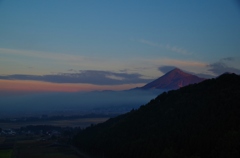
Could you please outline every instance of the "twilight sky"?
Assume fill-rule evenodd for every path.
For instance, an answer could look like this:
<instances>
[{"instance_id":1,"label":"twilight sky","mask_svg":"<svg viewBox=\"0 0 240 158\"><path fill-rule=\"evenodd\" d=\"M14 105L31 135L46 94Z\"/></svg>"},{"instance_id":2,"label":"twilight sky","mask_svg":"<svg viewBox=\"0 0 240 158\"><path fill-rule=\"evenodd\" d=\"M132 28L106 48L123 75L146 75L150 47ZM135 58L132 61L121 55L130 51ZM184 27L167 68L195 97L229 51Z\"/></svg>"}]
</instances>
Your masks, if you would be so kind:
<instances>
[{"instance_id":1,"label":"twilight sky","mask_svg":"<svg viewBox=\"0 0 240 158\"><path fill-rule=\"evenodd\" d=\"M70 0L0 0L0 91L4 92L45 91L64 91L68 92L77 91L106 90L121 90L141 86L159 77L174 66L202 77L214 77L227 71L240 74L240 4L238 0L203 0L199 1L181 0L123 0L119 1L107 0Z\"/></svg>"}]
</instances>

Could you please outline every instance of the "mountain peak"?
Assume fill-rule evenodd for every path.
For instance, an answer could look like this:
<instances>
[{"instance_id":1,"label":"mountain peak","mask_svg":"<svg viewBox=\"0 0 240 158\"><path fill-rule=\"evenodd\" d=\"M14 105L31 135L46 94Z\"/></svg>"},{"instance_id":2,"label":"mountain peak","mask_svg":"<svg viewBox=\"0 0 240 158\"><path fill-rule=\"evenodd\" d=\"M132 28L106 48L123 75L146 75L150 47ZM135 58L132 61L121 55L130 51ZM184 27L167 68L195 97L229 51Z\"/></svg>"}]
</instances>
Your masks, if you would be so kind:
<instances>
[{"instance_id":1,"label":"mountain peak","mask_svg":"<svg viewBox=\"0 0 240 158\"><path fill-rule=\"evenodd\" d=\"M186 76L191 76L191 74L187 73L182 70L178 68L175 68L172 70L165 74L175 74L186 75L184 76L188 75Z\"/></svg>"},{"instance_id":2,"label":"mountain peak","mask_svg":"<svg viewBox=\"0 0 240 158\"><path fill-rule=\"evenodd\" d=\"M197 83L202 81L205 80L205 79L197 77L197 76L187 73L178 68L174 68L174 69L150 83L142 87L142 89L162 89L166 90L177 89L187 85Z\"/></svg>"}]
</instances>

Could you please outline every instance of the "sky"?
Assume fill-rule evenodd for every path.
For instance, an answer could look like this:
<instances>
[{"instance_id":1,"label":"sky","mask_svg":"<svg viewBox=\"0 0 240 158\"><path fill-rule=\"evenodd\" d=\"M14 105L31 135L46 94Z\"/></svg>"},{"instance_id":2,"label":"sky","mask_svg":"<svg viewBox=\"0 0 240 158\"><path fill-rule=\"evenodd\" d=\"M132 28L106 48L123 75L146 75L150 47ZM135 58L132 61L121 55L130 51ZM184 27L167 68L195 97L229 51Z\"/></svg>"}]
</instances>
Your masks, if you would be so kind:
<instances>
[{"instance_id":1,"label":"sky","mask_svg":"<svg viewBox=\"0 0 240 158\"><path fill-rule=\"evenodd\" d=\"M122 90L141 86L161 76L173 67L177 67L187 72L208 78L215 77L225 72L231 72L240 74L240 2L236 0L204 0L198 1L180 0L123 0L119 1L105 0L93 0L89 1L77 0L0 0L0 92L9 92L69 92L103 90Z\"/></svg>"}]
</instances>

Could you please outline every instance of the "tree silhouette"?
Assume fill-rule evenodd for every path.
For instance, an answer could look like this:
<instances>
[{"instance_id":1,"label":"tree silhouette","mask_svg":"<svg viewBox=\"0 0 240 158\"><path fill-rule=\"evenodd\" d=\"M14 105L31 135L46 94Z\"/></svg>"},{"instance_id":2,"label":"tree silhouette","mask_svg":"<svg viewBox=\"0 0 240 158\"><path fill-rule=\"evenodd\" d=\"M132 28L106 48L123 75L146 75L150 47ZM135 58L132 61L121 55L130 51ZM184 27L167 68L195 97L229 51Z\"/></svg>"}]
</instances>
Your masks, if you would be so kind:
<instances>
[{"instance_id":1,"label":"tree silhouette","mask_svg":"<svg viewBox=\"0 0 240 158\"><path fill-rule=\"evenodd\" d=\"M216 157L239 157L240 145L240 85L240 76L233 74L225 74L215 79L206 80L198 84L190 85L177 90L165 92L153 99L147 104L142 106L138 109L111 119L103 123L88 128L80 132L74 140L76 145L83 150L101 156L103 152L105 157L137 157L141 158L152 157L164 157L168 158L177 157L195 158Z\"/></svg>"}]
</instances>

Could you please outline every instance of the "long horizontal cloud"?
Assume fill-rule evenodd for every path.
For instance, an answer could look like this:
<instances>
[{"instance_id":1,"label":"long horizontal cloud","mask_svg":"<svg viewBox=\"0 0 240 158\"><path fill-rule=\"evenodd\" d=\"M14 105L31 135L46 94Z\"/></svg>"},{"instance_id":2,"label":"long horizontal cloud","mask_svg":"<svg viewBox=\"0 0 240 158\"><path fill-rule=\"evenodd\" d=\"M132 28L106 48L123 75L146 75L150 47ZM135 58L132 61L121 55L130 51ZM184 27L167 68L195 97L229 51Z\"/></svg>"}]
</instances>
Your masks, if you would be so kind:
<instances>
[{"instance_id":1,"label":"long horizontal cloud","mask_svg":"<svg viewBox=\"0 0 240 158\"><path fill-rule=\"evenodd\" d=\"M80 71L77 73L61 73L57 74L41 75L34 75L16 74L4 76L0 76L0 79L11 80L27 80L40 81L56 83L86 83L100 85L113 85L128 84L143 83L147 83L153 80L151 79L144 79L142 75L137 73L131 73L133 74L125 73L117 73L109 71L108 71L86 70L84 71Z\"/></svg>"},{"instance_id":2,"label":"long horizontal cloud","mask_svg":"<svg viewBox=\"0 0 240 158\"><path fill-rule=\"evenodd\" d=\"M185 49L175 46L174 46L167 44L162 44L154 43L154 42L143 39L141 39L137 41L140 41L138 42L145 44L155 47L163 48L167 50L171 50L170 51L178 53L184 55L189 55L194 53L190 52Z\"/></svg>"}]
</instances>

